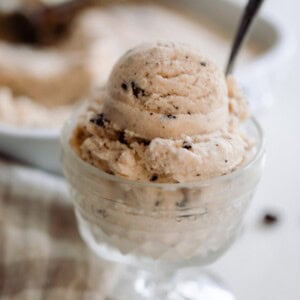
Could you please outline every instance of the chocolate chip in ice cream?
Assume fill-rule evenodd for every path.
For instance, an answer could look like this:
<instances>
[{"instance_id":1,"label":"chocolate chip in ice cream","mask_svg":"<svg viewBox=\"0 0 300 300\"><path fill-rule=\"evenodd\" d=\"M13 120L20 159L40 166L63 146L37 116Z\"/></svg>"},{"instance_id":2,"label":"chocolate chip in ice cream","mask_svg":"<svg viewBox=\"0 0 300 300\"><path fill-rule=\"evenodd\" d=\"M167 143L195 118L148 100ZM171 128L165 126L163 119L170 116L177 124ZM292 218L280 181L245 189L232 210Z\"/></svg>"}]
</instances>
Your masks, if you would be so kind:
<instances>
[{"instance_id":1,"label":"chocolate chip in ice cream","mask_svg":"<svg viewBox=\"0 0 300 300\"><path fill-rule=\"evenodd\" d=\"M169 119L176 119L176 116L171 114L167 114L166 117Z\"/></svg>"},{"instance_id":2,"label":"chocolate chip in ice cream","mask_svg":"<svg viewBox=\"0 0 300 300\"><path fill-rule=\"evenodd\" d=\"M133 93L133 95L137 98L139 98L141 96L145 96L145 90L141 88L133 81L132 80L131 85Z\"/></svg>"},{"instance_id":3,"label":"chocolate chip in ice cream","mask_svg":"<svg viewBox=\"0 0 300 300\"><path fill-rule=\"evenodd\" d=\"M158 178L159 177L155 174L151 176L150 181L155 182L153 181L157 181Z\"/></svg>"},{"instance_id":4,"label":"chocolate chip in ice cream","mask_svg":"<svg viewBox=\"0 0 300 300\"><path fill-rule=\"evenodd\" d=\"M160 206L161 202L160 200L157 200L154 205L156 206L154 207L156 207Z\"/></svg>"},{"instance_id":5,"label":"chocolate chip in ice cream","mask_svg":"<svg viewBox=\"0 0 300 300\"><path fill-rule=\"evenodd\" d=\"M142 139L140 139L139 142L145 146L149 146L151 142L150 140Z\"/></svg>"},{"instance_id":6,"label":"chocolate chip in ice cream","mask_svg":"<svg viewBox=\"0 0 300 300\"><path fill-rule=\"evenodd\" d=\"M119 132L118 133L118 141L123 144L126 144L127 145L126 137L125 136L125 132L123 131Z\"/></svg>"},{"instance_id":7,"label":"chocolate chip in ice cream","mask_svg":"<svg viewBox=\"0 0 300 300\"><path fill-rule=\"evenodd\" d=\"M206 62L201 61L200 64L200 65L205 67L206 66Z\"/></svg>"},{"instance_id":8,"label":"chocolate chip in ice cream","mask_svg":"<svg viewBox=\"0 0 300 300\"><path fill-rule=\"evenodd\" d=\"M128 87L126 83L122 83L122 85L121 86L124 91L127 91L128 89Z\"/></svg>"},{"instance_id":9,"label":"chocolate chip in ice cream","mask_svg":"<svg viewBox=\"0 0 300 300\"><path fill-rule=\"evenodd\" d=\"M108 215L106 211L107 210L101 209L100 209L97 211L99 214L100 215L104 218L106 218Z\"/></svg>"},{"instance_id":10,"label":"chocolate chip in ice cream","mask_svg":"<svg viewBox=\"0 0 300 300\"><path fill-rule=\"evenodd\" d=\"M105 117L104 113L100 113L102 114L98 114L94 117L90 119L90 122L97 125L97 126L101 127L105 127L106 123L107 123L111 122Z\"/></svg>"},{"instance_id":11,"label":"chocolate chip in ice cream","mask_svg":"<svg viewBox=\"0 0 300 300\"><path fill-rule=\"evenodd\" d=\"M192 149L192 146L189 142L185 141L183 143L183 147L182 145L183 148L188 150Z\"/></svg>"}]
</instances>

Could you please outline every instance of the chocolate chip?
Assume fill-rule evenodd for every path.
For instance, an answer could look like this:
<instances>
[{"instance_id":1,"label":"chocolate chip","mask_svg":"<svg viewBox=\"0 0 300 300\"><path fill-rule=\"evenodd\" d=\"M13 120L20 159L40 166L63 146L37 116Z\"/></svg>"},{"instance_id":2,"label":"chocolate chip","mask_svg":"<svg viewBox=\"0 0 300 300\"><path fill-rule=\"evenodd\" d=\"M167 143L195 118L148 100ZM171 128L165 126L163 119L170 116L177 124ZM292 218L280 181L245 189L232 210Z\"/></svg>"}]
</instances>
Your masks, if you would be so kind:
<instances>
[{"instance_id":1,"label":"chocolate chip","mask_svg":"<svg viewBox=\"0 0 300 300\"><path fill-rule=\"evenodd\" d=\"M219 144L215 144L216 147L219 147Z\"/></svg>"},{"instance_id":2,"label":"chocolate chip","mask_svg":"<svg viewBox=\"0 0 300 300\"><path fill-rule=\"evenodd\" d=\"M188 57L190 56L185 56L186 59L190 58Z\"/></svg>"},{"instance_id":3,"label":"chocolate chip","mask_svg":"<svg viewBox=\"0 0 300 300\"><path fill-rule=\"evenodd\" d=\"M128 89L127 84L126 83L122 83L121 86L124 91L127 91Z\"/></svg>"},{"instance_id":4,"label":"chocolate chip","mask_svg":"<svg viewBox=\"0 0 300 300\"><path fill-rule=\"evenodd\" d=\"M176 119L176 116L171 114L167 114L166 117L170 119Z\"/></svg>"},{"instance_id":5,"label":"chocolate chip","mask_svg":"<svg viewBox=\"0 0 300 300\"><path fill-rule=\"evenodd\" d=\"M191 112L190 111L186 112L190 115L191 115Z\"/></svg>"},{"instance_id":6,"label":"chocolate chip","mask_svg":"<svg viewBox=\"0 0 300 300\"><path fill-rule=\"evenodd\" d=\"M127 146L127 142L125 136L125 132L123 131L119 132L118 133L118 141L123 144L126 144Z\"/></svg>"},{"instance_id":7,"label":"chocolate chip","mask_svg":"<svg viewBox=\"0 0 300 300\"><path fill-rule=\"evenodd\" d=\"M89 150L87 151L89 159L91 160L92 158L92 152Z\"/></svg>"},{"instance_id":8,"label":"chocolate chip","mask_svg":"<svg viewBox=\"0 0 300 300\"><path fill-rule=\"evenodd\" d=\"M200 62L200 65L205 67L207 65L206 62L202 62L204 61Z\"/></svg>"},{"instance_id":9,"label":"chocolate chip","mask_svg":"<svg viewBox=\"0 0 300 300\"><path fill-rule=\"evenodd\" d=\"M263 223L266 225L273 225L277 223L278 223L278 216L274 215L276 214L270 213L266 213L263 218Z\"/></svg>"},{"instance_id":10,"label":"chocolate chip","mask_svg":"<svg viewBox=\"0 0 300 300\"><path fill-rule=\"evenodd\" d=\"M202 175L198 173L196 176L198 177Z\"/></svg>"},{"instance_id":11,"label":"chocolate chip","mask_svg":"<svg viewBox=\"0 0 300 300\"><path fill-rule=\"evenodd\" d=\"M177 111L179 108L178 106L174 106L174 107Z\"/></svg>"},{"instance_id":12,"label":"chocolate chip","mask_svg":"<svg viewBox=\"0 0 300 300\"><path fill-rule=\"evenodd\" d=\"M145 96L145 90L141 88L133 81L132 80L131 85L133 93L133 95L137 98L139 98L141 96Z\"/></svg>"},{"instance_id":13,"label":"chocolate chip","mask_svg":"<svg viewBox=\"0 0 300 300\"><path fill-rule=\"evenodd\" d=\"M108 214L107 214L106 210L102 209L99 209L97 212L104 218L106 218Z\"/></svg>"},{"instance_id":14,"label":"chocolate chip","mask_svg":"<svg viewBox=\"0 0 300 300\"><path fill-rule=\"evenodd\" d=\"M97 125L97 126L101 127L105 127L106 123L109 123L110 122L105 116L102 112L101 114L98 114L94 117L90 119L90 122Z\"/></svg>"},{"instance_id":15,"label":"chocolate chip","mask_svg":"<svg viewBox=\"0 0 300 300\"><path fill-rule=\"evenodd\" d=\"M144 139L140 141L140 143L146 146L150 145L151 141Z\"/></svg>"},{"instance_id":16,"label":"chocolate chip","mask_svg":"<svg viewBox=\"0 0 300 300\"><path fill-rule=\"evenodd\" d=\"M192 146L190 145L183 145L183 148L188 150L192 148Z\"/></svg>"},{"instance_id":17,"label":"chocolate chip","mask_svg":"<svg viewBox=\"0 0 300 300\"><path fill-rule=\"evenodd\" d=\"M228 160L226 158L225 163L228 163Z\"/></svg>"},{"instance_id":18,"label":"chocolate chip","mask_svg":"<svg viewBox=\"0 0 300 300\"><path fill-rule=\"evenodd\" d=\"M152 181L152 182L157 180L158 178L159 177L155 174L151 176L150 181Z\"/></svg>"},{"instance_id":19,"label":"chocolate chip","mask_svg":"<svg viewBox=\"0 0 300 300\"><path fill-rule=\"evenodd\" d=\"M151 117L153 114L153 112L150 112Z\"/></svg>"},{"instance_id":20,"label":"chocolate chip","mask_svg":"<svg viewBox=\"0 0 300 300\"><path fill-rule=\"evenodd\" d=\"M185 149L189 150L193 147L192 146L189 142L185 141L184 140L182 148L183 147Z\"/></svg>"},{"instance_id":21,"label":"chocolate chip","mask_svg":"<svg viewBox=\"0 0 300 300\"><path fill-rule=\"evenodd\" d=\"M157 200L154 205L156 206L154 207L158 207L159 206L161 202L158 200Z\"/></svg>"}]
</instances>

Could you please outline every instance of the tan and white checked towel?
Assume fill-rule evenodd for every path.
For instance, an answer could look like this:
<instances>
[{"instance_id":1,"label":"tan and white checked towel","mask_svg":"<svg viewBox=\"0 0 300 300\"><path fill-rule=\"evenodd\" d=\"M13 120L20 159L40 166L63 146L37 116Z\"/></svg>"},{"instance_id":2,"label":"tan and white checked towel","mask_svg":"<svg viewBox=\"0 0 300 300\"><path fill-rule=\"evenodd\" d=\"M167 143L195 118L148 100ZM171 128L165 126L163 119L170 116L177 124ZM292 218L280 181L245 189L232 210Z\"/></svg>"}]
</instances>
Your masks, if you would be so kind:
<instances>
[{"instance_id":1,"label":"tan and white checked towel","mask_svg":"<svg viewBox=\"0 0 300 300\"><path fill-rule=\"evenodd\" d=\"M116 277L117 269L114 265L100 261L85 245L79 237L71 204L69 200L66 185L63 179L39 171L0 161L0 300L70 300L98 300L105 299L105 293Z\"/></svg>"}]
</instances>

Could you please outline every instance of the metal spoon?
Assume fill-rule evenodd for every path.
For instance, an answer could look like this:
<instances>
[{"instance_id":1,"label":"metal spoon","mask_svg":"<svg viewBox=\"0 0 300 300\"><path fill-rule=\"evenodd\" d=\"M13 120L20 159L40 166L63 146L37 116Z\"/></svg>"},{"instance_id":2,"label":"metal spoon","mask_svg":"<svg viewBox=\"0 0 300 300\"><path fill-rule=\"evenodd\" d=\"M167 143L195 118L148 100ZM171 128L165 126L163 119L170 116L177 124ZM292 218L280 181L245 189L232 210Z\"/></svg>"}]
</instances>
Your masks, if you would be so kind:
<instances>
[{"instance_id":1,"label":"metal spoon","mask_svg":"<svg viewBox=\"0 0 300 300\"><path fill-rule=\"evenodd\" d=\"M232 46L231 51L226 68L226 72L225 70L226 75L230 74L232 72L236 58L242 45L244 40L255 17L264 0L249 0L247 5L243 13L242 17L240 21L239 26L234 39Z\"/></svg>"}]
</instances>

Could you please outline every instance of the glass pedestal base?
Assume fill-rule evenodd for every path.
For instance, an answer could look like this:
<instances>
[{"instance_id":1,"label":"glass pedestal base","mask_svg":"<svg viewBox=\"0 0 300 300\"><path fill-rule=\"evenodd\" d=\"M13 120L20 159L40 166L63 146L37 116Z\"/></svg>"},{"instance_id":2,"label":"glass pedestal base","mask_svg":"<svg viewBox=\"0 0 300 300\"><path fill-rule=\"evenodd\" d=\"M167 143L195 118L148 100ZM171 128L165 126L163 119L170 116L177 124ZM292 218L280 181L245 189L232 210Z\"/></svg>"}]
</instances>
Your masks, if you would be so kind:
<instances>
[{"instance_id":1,"label":"glass pedestal base","mask_svg":"<svg viewBox=\"0 0 300 300\"><path fill-rule=\"evenodd\" d=\"M198 268L193 268L183 269L172 273L164 272L152 272L142 271L135 269L129 268L124 270L119 281L114 288L111 293L109 300L140 300L144 299L151 300L233 300L235 299L233 295L220 280Z\"/></svg>"}]
</instances>

